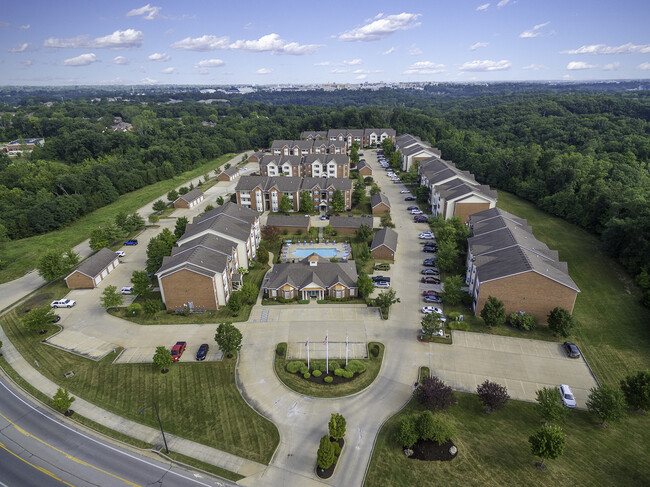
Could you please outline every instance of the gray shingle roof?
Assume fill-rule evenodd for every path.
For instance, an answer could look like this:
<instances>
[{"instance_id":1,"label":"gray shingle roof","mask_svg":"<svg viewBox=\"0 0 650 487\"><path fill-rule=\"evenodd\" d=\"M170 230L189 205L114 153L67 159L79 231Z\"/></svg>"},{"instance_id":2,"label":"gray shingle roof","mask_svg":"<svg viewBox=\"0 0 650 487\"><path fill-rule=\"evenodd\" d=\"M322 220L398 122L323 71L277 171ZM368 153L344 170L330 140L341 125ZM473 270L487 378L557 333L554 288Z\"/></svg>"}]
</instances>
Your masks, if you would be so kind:
<instances>
[{"instance_id":1,"label":"gray shingle roof","mask_svg":"<svg viewBox=\"0 0 650 487\"><path fill-rule=\"evenodd\" d=\"M310 219L307 215L285 215L269 214L266 223L267 226L281 226L302 227L306 229L309 227Z\"/></svg>"},{"instance_id":2,"label":"gray shingle roof","mask_svg":"<svg viewBox=\"0 0 650 487\"><path fill-rule=\"evenodd\" d=\"M506 220L506 225L500 229L495 231L468 238L468 245L473 256L481 255L517 245L521 246L533 252L540 254L548 259L558 260L558 252L550 249L545 243L539 241L526 228Z\"/></svg>"},{"instance_id":3,"label":"gray shingle roof","mask_svg":"<svg viewBox=\"0 0 650 487\"><path fill-rule=\"evenodd\" d=\"M193 201L202 196L203 196L203 192L197 188L191 190L187 193L183 195L179 195L179 199L181 199L189 203Z\"/></svg>"},{"instance_id":4,"label":"gray shingle roof","mask_svg":"<svg viewBox=\"0 0 650 487\"><path fill-rule=\"evenodd\" d=\"M465 181L459 178L454 178L454 179L438 186L436 186L436 189L442 197L448 200L452 200L457 198L463 196L475 193L480 194L488 198L496 200L497 198L497 192L491 189L487 186L475 184L476 185L469 184Z\"/></svg>"},{"instance_id":5,"label":"gray shingle roof","mask_svg":"<svg viewBox=\"0 0 650 487\"><path fill-rule=\"evenodd\" d=\"M335 216L331 216L329 223L334 229L339 228L353 228L358 229L362 225L366 225L372 229L373 227L373 217L363 217Z\"/></svg>"},{"instance_id":6,"label":"gray shingle roof","mask_svg":"<svg viewBox=\"0 0 650 487\"><path fill-rule=\"evenodd\" d=\"M229 201L224 204L213 209L194 218L192 223L197 223L202 222L223 214L252 226L259 217L259 215L256 211Z\"/></svg>"},{"instance_id":7,"label":"gray shingle roof","mask_svg":"<svg viewBox=\"0 0 650 487\"><path fill-rule=\"evenodd\" d=\"M371 251L383 245L395 252L397 251L398 235L396 231L391 228L386 227L381 229L374 234L372 242L370 248Z\"/></svg>"},{"instance_id":8,"label":"gray shingle roof","mask_svg":"<svg viewBox=\"0 0 650 487\"><path fill-rule=\"evenodd\" d=\"M470 227L473 227L479 223L489 220L494 219L506 219L514 222L520 225L527 226L527 221L514 215L499 208L494 207L490 209L484 210L480 212L475 213L469 216L469 221Z\"/></svg>"},{"instance_id":9,"label":"gray shingle roof","mask_svg":"<svg viewBox=\"0 0 650 487\"><path fill-rule=\"evenodd\" d=\"M232 167L231 167L222 171L224 173L229 176L232 176L237 174L238 172L239 174L239 168L235 166L234 166Z\"/></svg>"},{"instance_id":10,"label":"gray shingle roof","mask_svg":"<svg viewBox=\"0 0 650 487\"><path fill-rule=\"evenodd\" d=\"M357 164L357 170L360 170L367 167L371 169L372 171L372 168L365 162L362 161Z\"/></svg>"},{"instance_id":11,"label":"gray shingle roof","mask_svg":"<svg viewBox=\"0 0 650 487\"><path fill-rule=\"evenodd\" d=\"M230 258L236 250L237 244L234 242L223 237L209 234L203 236L187 242L180 246L172 248L171 256L175 256L179 254L185 253L196 247L203 247L218 253L220 253Z\"/></svg>"},{"instance_id":12,"label":"gray shingle roof","mask_svg":"<svg viewBox=\"0 0 650 487\"><path fill-rule=\"evenodd\" d=\"M327 289L338 283L340 283L350 288L356 288L358 276L354 261L342 262L338 262L334 263L319 257L316 266L311 266L308 257L297 263L287 263L275 264L264 280L263 287L267 289L277 289L288 283L299 290L313 282Z\"/></svg>"},{"instance_id":13,"label":"gray shingle roof","mask_svg":"<svg viewBox=\"0 0 650 487\"><path fill-rule=\"evenodd\" d=\"M223 272L227 268L228 257L223 254L201 246L197 246L188 250L187 252L177 253L171 256L165 256L160 268L156 273L157 276L161 277L179 268L190 268L195 271L208 275L212 275Z\"/></svg>"},{"instance_id":14,"label":"gray shingle roof","mask_svg":"<svg viewBox=\"0 0 650 487\"><path fill-rule=\"evenodd\" d=\"M345 141L335 140L331 140L330 142L329 140L328 146L338 147L340 148L344 148L346 143Z\"/></svg>"},{"instance_id":15,"label":"gray shingle roof","mask_svg":"<svg viewBox=\"0 0 650 487\"><path fill-rule=\"evenodd\" d=\"M401 150L401 151L404 156L408 156L424 151L428 152L430 154L437 154L436 150L427 145L424 145L424 143L420 143L406 148Z\"/></svg>"},{"instance_id":16,"label":"gray shingle roof","mask_svg":"<svg viewBox=\"0 0 650 487\"><path fill-rule=\"evenodd\" d=\"M476 236L495 231L505 227L513 226L520 226L530 233L532 233L532 226L527 225L525 220L523 224L519 221L514 220L501 216L487 219L471 224L471 235Z\"/></svg>"},{"instance_id":17,"label":"gray shingle roof","mask_svg":"<svg viewBox=\"0 0 650 487\"><path fill-rule=\"evenodd\" d=\"M328 154L326 160L327 164L328 163L332 161L336 163L338 165L345 165L349 164L349 158L350 157L345 154Z\"/></svg>"},{"instance_id":18,"label":"gray shingle roof","mask_svg":"<svg viewBox=\"0 0 650 487\"><path fill-rule=\"evenodd\" d=\"M281 158L284 156L280 155L274 155L264 154L260 160L259 165L260 167L264 167L270 165L268 164L273 163L277 165L280 165Z\"/></svg>"},{"instance_id":19,"label":"gray shingle roof","mask_svg":"<svg viewBox=\"0 0 650 487\"><path fill-rule=\"evenodd\" d=\"M292 142L294 141L288 140L274 140L271 147L271 150L277 149L281 149L286 146L288 147L292 147Z\"/></svg>"},{"instance_id":20,"label":"gray shingle roof","mask_svg":"<svg viewBox=\"0 0 650 487\"><path fill-rule=\"evenodd\" d=\"M96 276L118 257L117 253L105 247L104 247L78 265L71 274L75 272L79 272L92 278Z\"/></svg>"},{"instance_id":21,"label":"gray shingle roof","mask_svg":"<svg viewBox=\"0 0 650 487\"><path fill-rule=\"evenodd\" d=\"M388 198L382 193L377 193L373 195L371 195L370 202L372 208L373 208L380 204L383 204L390 208L390 203Z\"/></svg>"}]
</instances>

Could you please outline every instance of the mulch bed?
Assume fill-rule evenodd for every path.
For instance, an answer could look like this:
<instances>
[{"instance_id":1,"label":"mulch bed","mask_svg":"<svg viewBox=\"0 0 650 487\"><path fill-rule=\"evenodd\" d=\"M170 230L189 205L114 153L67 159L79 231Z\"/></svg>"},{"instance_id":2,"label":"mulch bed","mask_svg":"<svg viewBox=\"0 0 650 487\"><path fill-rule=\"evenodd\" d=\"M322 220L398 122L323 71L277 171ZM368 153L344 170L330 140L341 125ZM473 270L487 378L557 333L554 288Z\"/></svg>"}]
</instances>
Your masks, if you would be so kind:
<instances>
[{"instance_id":1,"label":"mulch bed","mask_svg":"<svg viewBox=\"0 0 650 487\"><path fill-rule=\"evenodd\" d=\"M312 374L308 379L304 379L303 375L297 372L296 375L307 381L318 384L327 385L334 385L349 382L353 380L361 374L355 373L352 378L346 378L341 376L337 376L333 373L323 374L319 377L314 377ZM328 376L333 377L333 381L328 383L324 381L324 378Z\"/></svg>"},{"instance_id":2,"label":"mulch bed","mask_svg":"<svg viewBox=\"0 0 650 487\"><path fill-rule=\"evenodd\" d=\"M334 464L328 468L323 470L317 464L316 468L316 472L318 477L323 479L327 479L331 477L335 470L336 465L338 461L338 457ZM338 442L340 447L343 448L344 443L344 439L339 439ZM329 441L335 441L331 436Z\"/></svg>"},{"instance_id":3,"label":"mulch bed","mask_svg":"<svg viewBox=\"0 0 650 487\"><path fill-rule=\"evenodd\" d=\"M414 454L408 458L426 461L449 461L456 457L457 453L453 455L449 454L449 449L455 444L450 440L445 443L446 444L441 445L429 440L419 440L412 448Z\"/></svg>"},{"instance_id":4,"label":"mulch bed","mask_svg":"<svg viewBox=\"0 0 650 487\"><path fill-rule=\"evenodd\" d=\"M43 306L47 302L54 298L54 293L45 293L38 295L31 298L24 303L22 305L20 309L23 313L26 313L32 309L37 308Z\"/></svg>"}]
</instances>

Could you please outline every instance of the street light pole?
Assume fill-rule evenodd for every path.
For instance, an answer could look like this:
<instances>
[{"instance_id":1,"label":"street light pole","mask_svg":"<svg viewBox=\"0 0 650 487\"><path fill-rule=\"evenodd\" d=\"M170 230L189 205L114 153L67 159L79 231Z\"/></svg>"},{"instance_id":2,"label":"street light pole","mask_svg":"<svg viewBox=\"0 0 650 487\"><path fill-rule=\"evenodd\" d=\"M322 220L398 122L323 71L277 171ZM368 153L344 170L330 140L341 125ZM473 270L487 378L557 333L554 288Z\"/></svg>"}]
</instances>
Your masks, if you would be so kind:
<instances>
[{"instance_id":1,"label":"street light pole","mask_svg":"<svg viewBox=\"0 0 650 487\"><path fill-rule=\"evenodd\" d=\"M144 411L152 406L154 407L159 424L161 432L165 447L165 450L166 454L169 454L169 450L167 444L166 439L160 418L157 407L157 406L155 401L150 404L151 405L146 406L141 410L140 410L138 414L142 414Z\"/></svg>"}]
</instances>

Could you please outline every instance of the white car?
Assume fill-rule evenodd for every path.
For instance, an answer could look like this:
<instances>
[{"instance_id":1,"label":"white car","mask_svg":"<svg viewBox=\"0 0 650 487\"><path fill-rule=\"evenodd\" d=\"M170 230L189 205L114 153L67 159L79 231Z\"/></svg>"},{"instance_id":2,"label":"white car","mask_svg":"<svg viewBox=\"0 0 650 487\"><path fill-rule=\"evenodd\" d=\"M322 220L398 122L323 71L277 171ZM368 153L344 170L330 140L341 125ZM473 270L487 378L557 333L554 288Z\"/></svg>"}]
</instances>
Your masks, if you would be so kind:
<instances>
[{"instance_id":1,"label":"white car","mask_svg":"<svg viewBox=\"0 0 650 487\"><path fill-rule=\"evenodd\" d=\"M404 189L405 190L401 190L400 193L401 194L409 194L411 193L410 190Z\"/></svg>"},{"instance_id":2,"label":"white car","mask_svg":"<svg viewBox=\"0 0 650 487\"><path fill-rule=\"evenodd\" d=\"M429 240L433 240L436 238L432 235L421 235L420 234L419 239Z\"/></svg>"},{"instance_id":3,"label":"white car","mask_svg":"<svg viewBox=\"0 0 650 487\"><path fill-rule=\"evenodd\" d=\"M431 306L426 306L421 309L421 311L422 313L427 314L434 312L439 314L442 315L443 315L443 313L442 309L437 307Z\"/></svg>"},{"instance_id":4,"label":"white car","mask_svg":"<svg viewBox=\"0 0 650 487\"><path fill-rule=\"evenodd\" d=\"M74 300L66 299L62 299L60 300L56 300L52 302L51 303L51 307L54 308L69 308L73 307L76 303L76 301Z\"/></svg>"},{"instance_id":5,"label":"white car","mask_svg":"<svg viewBox=\"0 0 650 487\"><path fill-rule=\"evenodd\" d=\"M374 287L377 288L388 288L390 287L390 283L385 281L378 281L374 282Z\"/></svg>"},{"instance_id":6,"label":"white car","mask_svg":"<svg viewBox=\"0 0 650 487\"><path fill-rule=\"evenodd\" d=\"M415 210L411 210L411 215L421 215L423 214L422 210L417 209Z\"/></svg>"},{"instance_id":7,"label":"white car","mask_svg":"<svg viewBox=\"0 0 650 487\"><path fill-rule=\"evenodd\" d=\"M125 256L125 252L121 250L117 250L119 251L116 251L116 253L119 257L123 257Z\"/></svg>"},{"instance_id":8,"label":"white car","mask_svg":"<svg viewBox=\"0 0 650 487\"><path fill-rule=\"evenodd\" d=\"M121 290L121 294L126 295L131 295L133 291L133 286L123 286Z\"/></svg>"},{"instance_id":9,"label":"white car","mask_svg":"<svg viewBox=\"0 0 650 487\"><path fill-rule=\"evenodd\" d=\"M563 384L558 387L558 389L561 395L563 404L567 407L572 408L576 408L576 401L569 386L564 384Z\"/></svg>"}]
</instances>

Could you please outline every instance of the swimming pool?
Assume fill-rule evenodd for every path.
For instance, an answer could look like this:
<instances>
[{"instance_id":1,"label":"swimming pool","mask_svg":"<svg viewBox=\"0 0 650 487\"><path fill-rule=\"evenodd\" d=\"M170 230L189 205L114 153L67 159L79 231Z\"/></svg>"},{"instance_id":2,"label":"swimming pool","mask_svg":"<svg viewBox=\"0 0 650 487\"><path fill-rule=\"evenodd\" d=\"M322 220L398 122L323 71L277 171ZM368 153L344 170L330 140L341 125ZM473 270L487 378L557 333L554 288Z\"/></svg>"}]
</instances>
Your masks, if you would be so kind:
<instances>
[{"instance_id":1,"label":"swimming pool","mask_svg":"<svg viewBox=\"0 0 650 487\"><path fill-rule=\"evenodd\" d=\"M308 256L314 253L322 257L329 258L335 257L339 252L339 250L335 248L307 248L303 249L296 249L292 252L293 256L299 258L303 258Z\"/></svg>"}]
</instances>

